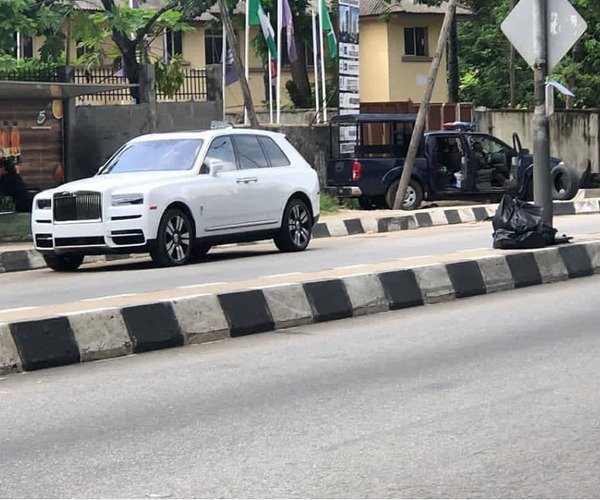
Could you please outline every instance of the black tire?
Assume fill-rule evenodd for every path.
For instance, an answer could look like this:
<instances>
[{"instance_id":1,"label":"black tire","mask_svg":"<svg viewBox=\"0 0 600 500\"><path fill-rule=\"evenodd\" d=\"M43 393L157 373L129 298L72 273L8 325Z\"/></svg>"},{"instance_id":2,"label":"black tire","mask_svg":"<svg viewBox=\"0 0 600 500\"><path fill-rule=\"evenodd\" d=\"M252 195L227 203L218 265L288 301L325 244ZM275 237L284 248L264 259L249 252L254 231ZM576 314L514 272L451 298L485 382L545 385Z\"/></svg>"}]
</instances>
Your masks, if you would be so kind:
<instances>
[{"instance_id":1,"label":"black tire","mask_svg":"<svg viewBox=\"0 0 600 500\"><path fill-rule=\"evenodd\" d=\"M283 252L296 252L306 250L312 236L313 222L312 212L305 202L300 199L292 198L288 203L284 211L281 227L274 238L274 242L278 249Z\"/></svg>"},{"instance_id":2,"label":"black tire","mask_svg":"<svg viewBox=\"0 0 600 500\"><path fill-rule=\"evenodd\" d=\"M554 200L571 200L577 193L579 189L579 176L577 171L573 167L565 165L558 165L551 170L552 196Z\"/></svg>"},{"instance_id":3,"label":"black tire","mask_svg":"<svg viewBox=\"0 0 600 500\"><path fill-rule=\"evenodd\" d=\"M378 208L376 201L372 198L370 197L362 196L358 198L358 202L359 206L362 210L374 210Z\"/></svg>"},{"instance_id":4,"label":"black tire","mask_svg":"<svg viewBox=\"0 0 600 500\"><path fill-rule=\"evenodd\" d=\"M68 272L77 270L81 265L84 259L84 255L78 254L53 254L44 254L43 257L48 267L55 271L62 272Z\"/></svg>"},{"instance_id":5,"label":"black tire","mask_svg":"<svg viewBox=\"0 0 600 500\"><path fill-rule=\"evenodd\" d=\"M150 254L154 262L159 265L164 267L179 266L189 263L194 254L195 227L192 218L184 211L178 208L170 208L164 213L159 226L155 246L151 249Z\"/></svg>"},{"instance_id":6,"label":"black tire","mask_svg":"<svg viewBox=\"0 0 600 500\"><path fill-rule=\"evenodd\" d=\"M423 200L423 191L420 184L413 179L411 179L407 188L406 196L403 205L403 210L415 210L420 206ZM388 209L393 209L395 195L397 191L400 179L397 179L389 186L385 196L386 205Z\"/></svg>"}]
</instances>

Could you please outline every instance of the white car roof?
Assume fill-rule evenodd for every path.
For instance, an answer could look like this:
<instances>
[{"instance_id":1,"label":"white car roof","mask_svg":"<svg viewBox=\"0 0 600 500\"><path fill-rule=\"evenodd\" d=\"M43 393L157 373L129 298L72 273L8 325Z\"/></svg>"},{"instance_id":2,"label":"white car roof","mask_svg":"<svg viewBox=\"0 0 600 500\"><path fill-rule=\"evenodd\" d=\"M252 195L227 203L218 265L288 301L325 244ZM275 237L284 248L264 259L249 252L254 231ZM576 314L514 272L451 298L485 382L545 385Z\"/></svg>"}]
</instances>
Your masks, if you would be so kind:
<instances>
[{"instance_id":1,"label":"white car roof","mask_svg":"<svg viewBox=\"0 0 600 500\"><path fill-rule=\"evenodd\" d=\"M245 134L261 135L280 138L285 136L283 134L276 132L258 129L244 128L221 128L219 129L196 131L189 131L162 133L157 133L142 135L131 140L130 142L141 142L157 140L180 139L199 139L208 140L223 135L247 135Z\"/></svg>"}]
</instances>

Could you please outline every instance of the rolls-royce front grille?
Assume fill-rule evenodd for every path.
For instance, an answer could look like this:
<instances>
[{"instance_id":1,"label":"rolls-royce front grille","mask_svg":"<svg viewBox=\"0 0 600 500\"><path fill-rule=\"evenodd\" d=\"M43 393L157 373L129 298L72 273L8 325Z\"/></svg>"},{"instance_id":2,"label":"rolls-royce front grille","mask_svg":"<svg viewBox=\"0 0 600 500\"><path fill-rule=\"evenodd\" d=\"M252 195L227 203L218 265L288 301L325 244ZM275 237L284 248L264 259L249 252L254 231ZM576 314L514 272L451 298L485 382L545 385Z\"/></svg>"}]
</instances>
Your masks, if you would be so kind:
<instances>
[{"instance_id":1,"label":"rolls-royce front grille","mask_svg":"<svg viewBox=\"0 0 600 500\"><path fill-rule=\"evenodd\" d=\"M54 221L60 222L100 220L102 215L101 201L101 197L100 193L94 192L78 192L74 193L59 193L54 195L53 211Z\"/></svg>"}]
</instances>

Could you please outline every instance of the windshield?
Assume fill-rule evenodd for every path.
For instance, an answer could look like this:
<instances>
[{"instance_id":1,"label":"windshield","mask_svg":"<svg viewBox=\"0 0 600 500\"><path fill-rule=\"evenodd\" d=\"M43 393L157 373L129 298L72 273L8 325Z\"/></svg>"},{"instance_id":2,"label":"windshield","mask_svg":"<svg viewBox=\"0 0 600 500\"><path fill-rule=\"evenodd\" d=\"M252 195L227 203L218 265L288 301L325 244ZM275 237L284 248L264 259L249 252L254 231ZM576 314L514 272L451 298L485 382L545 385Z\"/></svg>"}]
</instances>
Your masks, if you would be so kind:
<instances>
[{"instance_id":1,"label":"windshield","mask_svg":"<svg viewBox=\"0 0 600 500\"><path fill-rule=\"evenodd\" d=\"M203 139L165 139L163 140L154 140L134 143L126 146L121 150L108 162L101 174L151 171L176 171L189 170L193 167L199 152L203 144Z\"/></svg>"}]
</instances>

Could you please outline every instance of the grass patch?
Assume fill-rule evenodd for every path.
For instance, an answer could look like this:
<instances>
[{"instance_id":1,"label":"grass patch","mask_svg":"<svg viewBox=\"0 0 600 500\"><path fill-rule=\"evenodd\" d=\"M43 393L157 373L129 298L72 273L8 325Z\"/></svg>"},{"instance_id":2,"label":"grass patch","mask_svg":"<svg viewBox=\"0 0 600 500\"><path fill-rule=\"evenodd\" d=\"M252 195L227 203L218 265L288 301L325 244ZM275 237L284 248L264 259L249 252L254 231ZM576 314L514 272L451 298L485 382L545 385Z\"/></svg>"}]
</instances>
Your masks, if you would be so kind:
<instances>
[{"instance_id":1,"label":"grass patch","mask_svg":"<svg viewBox=\"0 0 600 500\"><path fill-rule=\"evenodd\" d=\"M321 194L320 199L320 209L321 213L334 213L338 212L341 208L340 204L337 199L327 194Z\"/></svg>"}]
</instances>

